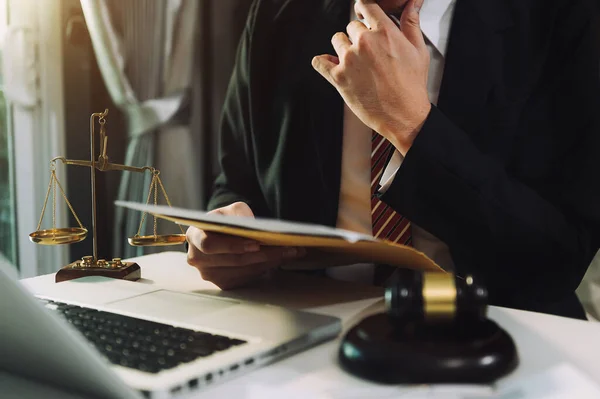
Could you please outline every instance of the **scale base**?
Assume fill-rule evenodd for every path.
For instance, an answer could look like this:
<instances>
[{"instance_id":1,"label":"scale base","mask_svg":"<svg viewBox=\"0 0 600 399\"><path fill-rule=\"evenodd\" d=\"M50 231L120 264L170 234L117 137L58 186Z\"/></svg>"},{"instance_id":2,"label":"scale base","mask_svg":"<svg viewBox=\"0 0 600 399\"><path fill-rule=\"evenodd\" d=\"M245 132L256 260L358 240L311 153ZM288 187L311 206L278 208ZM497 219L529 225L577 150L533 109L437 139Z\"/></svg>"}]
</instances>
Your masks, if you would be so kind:
<instances>
[{"instance_id":1,"label":"scale base","mask_svg":"<svg viewBox=\"0 0 600 399\"><path fill-rule=\"evenodd\" d=\"M85 277L96 276L135 281L141 279L141 270L138 264L131 262L122 262L120 259L116 258L111 261L99 260L94 262L91 257L85 257L80 261L74 262L60 269L56 274L55 281L56 283Z\"/></svg>"}]
</instances>

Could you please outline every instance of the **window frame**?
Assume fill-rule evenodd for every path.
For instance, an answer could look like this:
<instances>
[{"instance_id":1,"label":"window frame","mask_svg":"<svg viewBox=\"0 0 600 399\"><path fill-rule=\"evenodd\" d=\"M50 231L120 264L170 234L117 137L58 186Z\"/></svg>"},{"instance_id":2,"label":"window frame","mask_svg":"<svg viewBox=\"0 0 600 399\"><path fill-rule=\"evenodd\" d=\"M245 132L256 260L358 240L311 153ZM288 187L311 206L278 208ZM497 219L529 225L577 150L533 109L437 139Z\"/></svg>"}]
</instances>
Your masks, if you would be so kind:
<instances>
[{"instance_id":1,"label":"window frame","mask_svg":"<svg viewBox=\"0 0 600 399\"><path fill-rule=\"evenodd\" d=\"M11 127L13 133L14 169L19 270L20 277L25 278L54 272L68 263L68 246L55 246L49 247L32 244L27 235L35 230L42 208L50 175L49 162L53 157L65 154L64 103L64 84L62 50L62 1L8 0L9 20L9 29L25 29L32 34L35 60L28 60L34 63L38 79L38 88L39 100L34 107L25 107L12 104ZM57 195L56 220L57 226L67 226L66 204ZM57 173L65 190L68 183L63 165L58 165ZM45 223L51 222L51 216L45 216Z\"/></svg>"}]
</instances>

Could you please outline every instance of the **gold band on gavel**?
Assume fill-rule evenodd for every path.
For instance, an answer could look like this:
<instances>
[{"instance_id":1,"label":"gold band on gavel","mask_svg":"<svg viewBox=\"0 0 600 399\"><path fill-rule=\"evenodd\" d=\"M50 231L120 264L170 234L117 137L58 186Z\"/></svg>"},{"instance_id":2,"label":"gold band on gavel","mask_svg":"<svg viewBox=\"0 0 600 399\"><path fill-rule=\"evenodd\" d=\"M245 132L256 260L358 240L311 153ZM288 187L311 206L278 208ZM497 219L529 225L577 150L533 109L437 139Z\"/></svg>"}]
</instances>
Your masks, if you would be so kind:
<instances>
[{"instance_id":1,"label":"gold band on gavel","mask_svg":"<svg viewBox=\"0 0 600 399\"><path fill-rule=\"evenodd\" d=\"M423 273L423 283L422 294L424 305L424 315L426 320L446 320L451 319L455 316L456 310L457 291L454 279L454 274L450 273L430 272Z\"/></svg>"}]
</instances>

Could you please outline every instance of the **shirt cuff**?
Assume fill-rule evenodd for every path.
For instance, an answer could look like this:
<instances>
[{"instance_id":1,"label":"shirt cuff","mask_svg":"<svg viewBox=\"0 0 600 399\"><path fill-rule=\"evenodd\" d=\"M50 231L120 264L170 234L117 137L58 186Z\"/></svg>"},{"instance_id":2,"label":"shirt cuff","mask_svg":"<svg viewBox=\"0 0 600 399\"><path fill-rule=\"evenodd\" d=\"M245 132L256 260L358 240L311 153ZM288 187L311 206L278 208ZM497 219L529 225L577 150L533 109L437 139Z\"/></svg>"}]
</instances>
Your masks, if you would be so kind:
<instances>
[{"instance_id":1,"label":"shirt cuff","mask_svg":"<svg viewBox=\"0 0 600 399\"><path fill-rule=\"evenodd\" d=\"M395 150L382 175L380 182L380 186L378 192L380 194L384 194L388 190L401 166L404 158L399 152L398 150Z\"/></svg>"}]
</instances>

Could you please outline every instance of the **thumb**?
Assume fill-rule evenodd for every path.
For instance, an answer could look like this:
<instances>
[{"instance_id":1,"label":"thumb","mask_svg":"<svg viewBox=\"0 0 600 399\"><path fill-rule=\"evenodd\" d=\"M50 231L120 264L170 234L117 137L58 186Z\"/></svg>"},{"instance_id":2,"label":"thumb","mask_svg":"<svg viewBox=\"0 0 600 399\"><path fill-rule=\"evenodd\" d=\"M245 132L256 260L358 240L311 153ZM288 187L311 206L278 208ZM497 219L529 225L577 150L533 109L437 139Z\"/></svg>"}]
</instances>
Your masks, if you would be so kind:
<instances>
[{"instance_id":1,"label":"thumb","mask_svg":"<svg viewBox=\"0 0 600 399\"><path fill-rule=\"evenodd\" d=\"M333 85L335 86L334 80L332 76L332 71L339 63L339 59L333 55L325 55L315 56L312 60L312 65L314 69L318 72Z\"/></svg>"},{"instance_id":2,"label":"thumb","mask_svg":"<svg viewBox=\"0 0 600 399\"><path fill-rule=\"evenodd\" d=\"M237 202L231 205L232 214L235 216L250 217L254 218L254 214L253 212L247 203L243 202Z\"/></svg>"},{"instance_id":3,"label":"thumb","mask_svg":"<svg viewBox=\"0 0 600 399\"><path fill-rule=\"evenodd\" d=\"M410 0L410 2L405 9L401 16L400 25L402 31L409 41L416 47L421 48L426 46L425 41L420 26L420 17L419 13L425 0Z\"/></svg>"},{"instance_id":4,"label":"thumb","mask_svg":"<svg viewBox=\"0 0 600 399\"><path fill-rule=\"evenodd\" d=\"M215 214L227 216L237 216L250 217L254 217L253 212L247 203L239 201L241 202L236 202L228 206L216 209L207 214Z\"/></svg>"}]
</instances>

